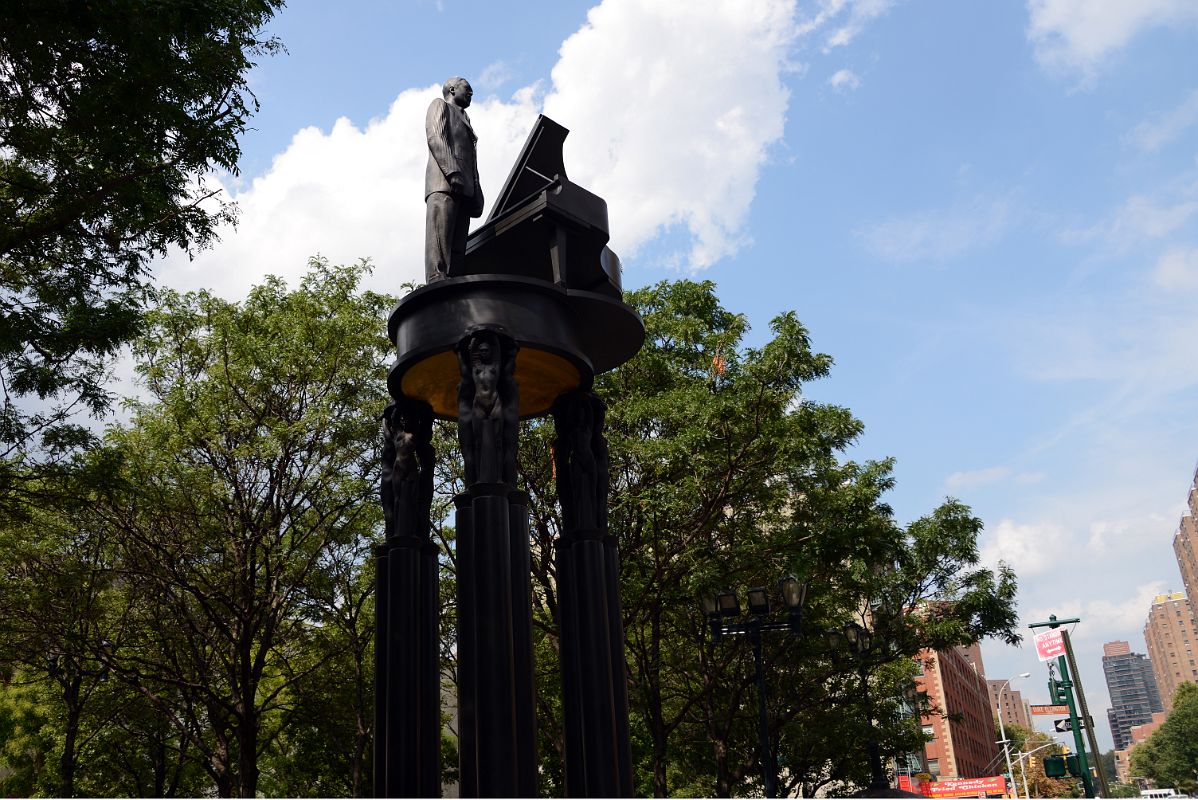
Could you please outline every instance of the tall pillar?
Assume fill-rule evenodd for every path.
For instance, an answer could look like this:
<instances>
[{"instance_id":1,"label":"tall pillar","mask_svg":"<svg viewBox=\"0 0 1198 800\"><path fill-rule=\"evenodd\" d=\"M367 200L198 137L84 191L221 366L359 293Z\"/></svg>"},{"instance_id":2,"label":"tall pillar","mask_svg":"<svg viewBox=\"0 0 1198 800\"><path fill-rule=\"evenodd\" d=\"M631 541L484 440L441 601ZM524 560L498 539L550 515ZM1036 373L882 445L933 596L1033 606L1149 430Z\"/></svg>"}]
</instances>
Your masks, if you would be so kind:
<instances>
[{"instance_id":1,"label":"tall pillar","mask_svg":"<svg viewBox=\"0 0 1198 800\"><path fill-rule=\"evenodd\" d=\"M502 797L533 796L537 792L535 744L535 704L532 668L527 498L514 488L519 391L513 376L517 346L512 339L485 327L467 334L457 346L461 379L458 390L459 434L466 475L466 493L458 498L459 708L459 742L463 797Z\"/></svg>"},{"instance_id":2,"label":"tall pillar","mask_svg":"<svg viewBox=\"0 0 1198 800\"><path fill-rule=\"evenodd\" d=\"M429 541L434 455L431 444L432 412L426 403L403 398L389 405L383 415L383 477L380 492L384 513L386 539L376 550L376 627L374 787L377 797L433 797L440 795L440 712L438 548Z\"/></svg>"},{"instance_id":3,"label":"tall pillar","mask_svg":"<svg viewBox=\"0 0 1198 800\"><path fill-rule=\"evenodd\" d=\"M604 435L604 407L592 392L574 391L562 394L552 408L557 436L554 445L555 469L564 530L557 543L556 557L566 748L566 793L572 797L631 797L633 792L623 631L618 588L618 563L614 539L607 534L608 456Z\"/></svg>"}]
</instances>

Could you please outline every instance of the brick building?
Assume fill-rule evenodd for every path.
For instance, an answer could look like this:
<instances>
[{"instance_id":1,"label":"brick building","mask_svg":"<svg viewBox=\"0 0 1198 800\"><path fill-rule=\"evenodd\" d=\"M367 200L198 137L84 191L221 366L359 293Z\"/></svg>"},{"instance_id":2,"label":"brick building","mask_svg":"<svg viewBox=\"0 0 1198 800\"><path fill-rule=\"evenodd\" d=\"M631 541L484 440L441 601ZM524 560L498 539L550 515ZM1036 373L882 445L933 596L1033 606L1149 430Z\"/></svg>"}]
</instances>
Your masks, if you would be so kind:
<instances>
[{"instance_id":1,"label":"brick building","mask_svg":"<svg viewBox=\"0 0 1198 800\"><path fill-rule=\"evenodd\" d=\"M1193 608L1198 606L1198 521L1198 468L1196 468L1195 475L1187 496L1188 512L1181 518L1178 530L1174 537L1173 546L1184 588Z\"/></svg>"},{"instance_id":2,"label":"brick building","mask_svg":"<svg viewBox=\"0 0 1198 800\"><path fill-rule=\"evenodd\" d=\"M985 678L979 651L967 647L939 652L923 651L917 657L923 673L916 680L918 690L927 694L934 712L922 718L923 730L934 738L925 745L928 772L941 778L965 778L986 777L1002 771L997 766L1001 754L995 740L993 713L990 704L990 691Z\"/></svg>"},{"instance_id":3,"label":"brick building","mask_svg":"<svg viewBox=\"0 0 1198 800\"><path fill-rule=\"evenodd\" d=\"M990 696L991 708L1002 717L1004 726L1015 724L1027 729L1032 730L1032 723L1027 701L1023 699L1020 691L1012 689L1006 679L1000 680L987 680Z\"/></svg>"},{"instance_id":4,"label":"brick building","mask_svg":"<svg viewBox=\"0 0 1198 800\"><path fill-rule=\"evenodd\" d=\"M1191 604L1183 591L1155 596L1144 629L1144 637L1163 707L1166 712L1171 711L1173 696L1177 687L1183 682L1198 682L1198 655L1194 652L1198 644L1198 638Z\"/></svg>"}]
</instances>

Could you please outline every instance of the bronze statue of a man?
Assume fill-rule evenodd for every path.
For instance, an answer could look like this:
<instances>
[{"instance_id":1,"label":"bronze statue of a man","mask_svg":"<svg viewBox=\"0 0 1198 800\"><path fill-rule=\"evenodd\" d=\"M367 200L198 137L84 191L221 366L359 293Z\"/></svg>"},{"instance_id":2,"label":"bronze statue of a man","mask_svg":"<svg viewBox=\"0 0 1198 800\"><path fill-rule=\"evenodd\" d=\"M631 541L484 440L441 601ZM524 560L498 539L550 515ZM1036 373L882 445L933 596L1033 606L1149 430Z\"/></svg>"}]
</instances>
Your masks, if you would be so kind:
<instances>
[{"instance_id":1,"label":"bronze statue of a man","mask_svg":"<svg viewBox=\"0 0 1198 800\"><path fill-rule=\"evenodd\" d=\"M453 266L460 264L465 252L470 218L482 216L483 196L479 181L476 154L476 138L465 109L470 105L473 93L470 84L464 78L452 77L443 85L443 98L432 101L426 115L426 135L429 151L425 180L426 224L425 257L426 283L446 277Z\"/></svg>"}]
</instances>

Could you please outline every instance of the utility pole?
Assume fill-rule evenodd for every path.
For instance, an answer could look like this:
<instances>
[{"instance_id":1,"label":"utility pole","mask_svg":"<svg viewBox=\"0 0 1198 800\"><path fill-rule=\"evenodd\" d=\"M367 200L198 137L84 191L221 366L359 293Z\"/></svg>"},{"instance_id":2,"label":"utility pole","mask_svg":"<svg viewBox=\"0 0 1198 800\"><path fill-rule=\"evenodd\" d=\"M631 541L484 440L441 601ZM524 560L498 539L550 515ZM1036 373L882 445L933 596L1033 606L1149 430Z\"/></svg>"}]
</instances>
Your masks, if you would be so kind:
<instances>
[{"instance_id":1,"label":"utility pole","mask_svg":"<svg viewBox=\"0 0 1198 800\"><path fill-rule=\"evenodd\" d=\"M1089 712L1082 684L1071 644L1071 638L1068 631L1062 631L1071 678L1076 688L1081 712L1086 721L1086 733L1096 764L1096 769L1101 796L1110 798L1110 791L1101 761L1101 756L1097 743L1096 736Z\"/></svg>"},{"instance_id":2,"label":"utility pole","mask_svg":"<svg viewBox=\"0 0 1198 800\"><path fill-rule=\"evenodd\" d=\"M1078 707L1073 689L1075 684L1076 671L1070 671L1067 655L1071 655L1067 630L1061 633L1067 654L1058 656L1057 665L1059 680L1050 679L1049 684L1052 703L1066 702L1069 708L1071 726L1086 798L1095 798L1094 782L1090 769L1078 714ZM1079 623L1080 619L1076 618L1060 620L1054 615L1050 615L1049 621L1030 623L1029 628L1034 629L1042 627L1056 629L1063 625ZM1097 748L1094 748L1094 758L1098 758ZM1084 722L1090 721L1083 717Z\"/></svg>"},{"instance_id":3,"label":"utility pole","mask_svg":"<svg viewBox=\"0 0 1198 800\"><path fill-rule=\"evenodd\" d=\"M1078 757L1078 762L1087 799L1095 797L1094 785L1088 762L1086 750L1078 715L1073 686L1065 656L1059 656L1058 661L1058 674L1062 677L1054 683L1068 704L1071 722L1071 726Z\"/></svg>"}]
</instances>

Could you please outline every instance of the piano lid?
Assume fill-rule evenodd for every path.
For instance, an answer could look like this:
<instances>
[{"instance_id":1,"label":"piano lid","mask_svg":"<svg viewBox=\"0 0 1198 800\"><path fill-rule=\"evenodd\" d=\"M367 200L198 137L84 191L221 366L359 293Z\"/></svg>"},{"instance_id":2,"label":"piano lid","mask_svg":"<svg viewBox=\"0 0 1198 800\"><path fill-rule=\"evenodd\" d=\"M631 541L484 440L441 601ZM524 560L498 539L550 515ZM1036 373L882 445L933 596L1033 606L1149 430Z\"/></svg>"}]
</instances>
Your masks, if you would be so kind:
<instances>
[{"instance_id":1,"label":"piano lid","mask_svg":"<svg viewBox=\"0 0 1198 800\"><path fill-rule=\"evenodd\" d=\"M519 205L529 197L544 190L558 178L566 178L563 153L563 144L569 130L547 117L539 115L487 219L488 223Z\"/></svg>"}]
</instances>

